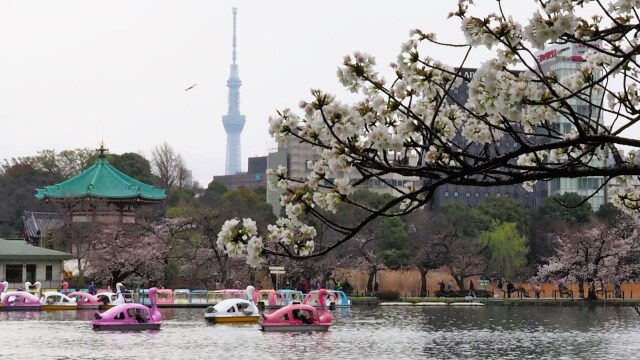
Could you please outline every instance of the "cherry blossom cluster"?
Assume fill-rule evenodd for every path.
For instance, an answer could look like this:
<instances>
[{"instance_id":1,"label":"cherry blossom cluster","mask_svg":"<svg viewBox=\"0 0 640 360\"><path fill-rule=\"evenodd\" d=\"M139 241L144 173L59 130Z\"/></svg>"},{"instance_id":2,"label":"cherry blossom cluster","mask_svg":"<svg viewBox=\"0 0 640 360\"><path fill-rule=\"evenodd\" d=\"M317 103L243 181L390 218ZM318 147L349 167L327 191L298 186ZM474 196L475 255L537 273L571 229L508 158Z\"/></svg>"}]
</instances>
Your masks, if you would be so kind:
<instances>
[{"instance_id":1,"label":"cherry blossom cluster","mask_svg":"<svg viewBox=\"0 0 640 360\"><path fill-rule=\"evenodd\" d=\"M269 187L282 189L281 204L287 214L265 230L264 244L249 220L229 220L220 232L218 243L230 256L247 257L250 264L259 264L261 257L277 244L285 246L292 255L305 256L313 253L316 231L303 219L320 215L322 211L335 212L354 190L354 178L380 179L387 173L430 180L424 185L393 189L400 194L397 203L405 213L425 203L435 187L448 183L493 186L505 177L516 179L528 190L533 190L537 180L575 169L605 168L603 149L607 146L640 144L634 137L624 137L623 131L636 121L640 103L638 67L635 58L639 48L636 32L638 27L637 0L616 0L602 7L600 1L576 0L534 1L539 7L526 23L520 23L501 11L481 17L471 15L468 9L476 4L469 0L460 0L450 16L459 19L468 52L481 46L491 49L494 55L481 64L472 78L466 78L459 69L466 65L462 59L452 66L426 55L435 53L432 46L448 46L437 42L435 34L413 29L391 67L396 77L388 82L376 69L376 58L360 51L347 56L337 71L338 81L348 90L362 96L356 104L347 104L320 90L311 90L312 100L299 102L300 114L286 108L269 119L269 133L279 142L302 142L314 147L320 156L307 164L309 172L306 178L291 178L283 166L268 172ZM573 73L559 75L555 71L543 72L535 52L552 43L577 44L588 49ZM640 190L630 180L621 177L618 187L610 191L615 202L629 209L640 209ZM516 145L500 152L469 153L469 145L488 146L502 140ZM617 171L626 166L640 169L635 152L631 152L615 165ZM465 82L470 92L466 103L458 103L450 93ZM617 116L617 126L603 126L601 112ZM623 80L623 89L608 89L609 81L615 76ZM575 111L575 104L586 104L594 114ZM569 131L557 131L559 125L569 126ZM344 227L333 227L349 237ZM400 161L415 157L414 163Z\"/></svg>"}]
</instances>

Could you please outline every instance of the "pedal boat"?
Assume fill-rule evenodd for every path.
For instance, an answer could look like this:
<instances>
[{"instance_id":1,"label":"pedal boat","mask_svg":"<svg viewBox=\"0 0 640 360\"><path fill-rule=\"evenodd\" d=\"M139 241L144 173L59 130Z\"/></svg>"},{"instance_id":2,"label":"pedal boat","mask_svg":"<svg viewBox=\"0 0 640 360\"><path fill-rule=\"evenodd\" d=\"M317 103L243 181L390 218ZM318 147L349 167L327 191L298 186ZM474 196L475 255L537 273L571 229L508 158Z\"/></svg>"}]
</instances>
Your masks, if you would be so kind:
<instances>
[{"instance_id":1,"label":"pedal boat","mask_svg":"<svg viewBox=\"0 0 640 360\"><path fill-rule=\"evenodd\" d=\"M41 306L41 310L47 311L54 310L77 310L77 304L75 299L56 291L50 292L45 292L40 300Z\"/></svg>"},{"instance_id":2,"label":"pedal boat","mask_svg":"<svg viewBox=\"0 0 640 360\"><path fill-rule=\"evenodd\" d=\"M90 309L97 310L104 303L99 300L97 296L84 292L76 291L78 292L73 292L68 294L69 297L76 300L77 308L79 310Z\"/></svg>"},{"instance_id":3,"label":"pedal boat","mask_svg":"<svg viewBox=\"0 0 640 360\"><path fill-rule=\"evenodd\" d=\"M94 330L159 330L162 322L162 316L158 309L156 302L156 287L149 289L150 307L137 303L126 303L117 305L101 313L96 312L94 315L95 319L91 322Z\"/></svg>"},{"instance_id":4,"label":"pedal boat","mask_svg":"<svg viewBox=\"0 0 640 360\"><path fill-rule=\"evenodd\" d=\"M259 311L253 300L233 298L234 299L226 299L221 301L214 306L207 307L205 314L205 319L210 323L256 323L259 321L260 317ZM248 299L253 299L252 295L255 290L253 286L249 286L246 291Z\"/></svg>"},{"instance_id":5,"label":"pedal boat","mask_svg":"<svg viewBox=\"0 0 640 360\"><path fill-rule=\"evenodd\" d=\"M260 322L261 330L266 332L283 331L327 331L332 323L332 317L326 306L326 302L325 298L328 293L325 289L318 290L320 304L321 308L320 311L314 306L303 304L288 305L270 314L262 314L263 319Z\"/></svg>"},{"instance_id":6,"label":"pedal boat","mask_svg":"<svg viewBox=\"0 0 640 360\"><path fill-rule=\"evenodd\" d=\"M39 311L41 307L41 304L38 297L28 292L20 291L10 291L4 293L4 297L2 301L2 311Z\"/></svg>"}]
</instances>

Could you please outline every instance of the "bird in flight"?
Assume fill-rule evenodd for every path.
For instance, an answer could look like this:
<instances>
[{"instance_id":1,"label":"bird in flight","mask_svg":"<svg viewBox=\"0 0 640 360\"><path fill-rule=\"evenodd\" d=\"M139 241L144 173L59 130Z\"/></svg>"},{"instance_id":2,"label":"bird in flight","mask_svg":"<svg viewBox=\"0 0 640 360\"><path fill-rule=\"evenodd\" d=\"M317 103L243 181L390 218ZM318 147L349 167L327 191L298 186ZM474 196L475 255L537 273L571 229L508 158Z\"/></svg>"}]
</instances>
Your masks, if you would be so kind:
<instances>
[{"instance_id":1,"label":"bird in flight","mask_svg":"<svg viewBox=\"0 0 640 360\"><path fill-rule=\"evenodd\" d=\"M194 88L194 87L199 84L196 83L192 85L185 89L185 91L187 91Z\"/></svg>"}]
</instances>

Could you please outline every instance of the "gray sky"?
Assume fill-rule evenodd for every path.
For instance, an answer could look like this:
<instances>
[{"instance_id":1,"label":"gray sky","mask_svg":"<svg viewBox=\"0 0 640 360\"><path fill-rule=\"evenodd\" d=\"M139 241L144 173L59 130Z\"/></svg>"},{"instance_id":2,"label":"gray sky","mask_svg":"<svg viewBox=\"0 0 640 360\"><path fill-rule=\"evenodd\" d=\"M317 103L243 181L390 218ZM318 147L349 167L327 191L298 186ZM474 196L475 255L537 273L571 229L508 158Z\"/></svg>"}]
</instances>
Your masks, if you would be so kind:
<instances>
[{"instance_id":1,"label":"gray sky","mask_svg":"<svg viewBox=\"0 0 640 360\"><path fill-rule=\"evenodd\" d=\"M440 40L462 39L458 20L446 20L446 14L456 6L457 1L408 0L384 1L234 1L220 0L186 1L138 0L92 1L12 1L0 0L0 122L1 126L0 159L34 155L41 149L97 148L102 138L112 153L137 152L149 157L151 149L165 141L184 157L196 180L205 186L217 175L224 174L226 137L221 119L227 110L227 80L231 61L232 7L238 7L238 47L237 60L242 83L240 109L247 119L242 136L242 166L245 171L248 156L265 156L274 145L267 132L269 116L286 107L296 108L299 100L310 100L309 89L318 88L336 94L346 101L357 99L343 90L334 75L344 56L358 50L377 56L380 72L390 77L388 64L394 60L411 29L418 27L428 32L438 32ZM506 5L525 15L530 15L533 9L528 1L512 0ZM440 50L433 55L455 65L456 54ZM469 65L478 65L485 51L479 51ZM195 83L199 85L185 93L185 88Z\"/></svg>"}]
</instances>

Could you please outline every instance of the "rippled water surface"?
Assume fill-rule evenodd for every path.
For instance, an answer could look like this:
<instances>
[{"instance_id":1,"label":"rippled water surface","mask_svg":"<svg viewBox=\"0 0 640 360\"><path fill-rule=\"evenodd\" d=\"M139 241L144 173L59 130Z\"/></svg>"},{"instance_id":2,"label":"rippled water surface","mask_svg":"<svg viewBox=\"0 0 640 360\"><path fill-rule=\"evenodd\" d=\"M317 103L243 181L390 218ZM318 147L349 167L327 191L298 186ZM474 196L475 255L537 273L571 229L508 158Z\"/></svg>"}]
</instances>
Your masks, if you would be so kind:
<instances>
[{"instance_id":1,"label":"rippled water surface","mask_svg":"<svg viewBox=\"0 0 640 360\"><path fill-rule=\"evenodd\" d=\"M1 358L16 359L141 359L264 359L454 359L574 359L578 358L619 359L637 358L640 350L640 318L633 308L529 307L411 307L358 307L334 310L334 324L327 333L262 333L257 325L209 325L203 319L204 309L161 309L164 321L160 331L122 332L93 331L90 325L93 311L45 312L0 312Z\"/></svg>"}]
</instances>

